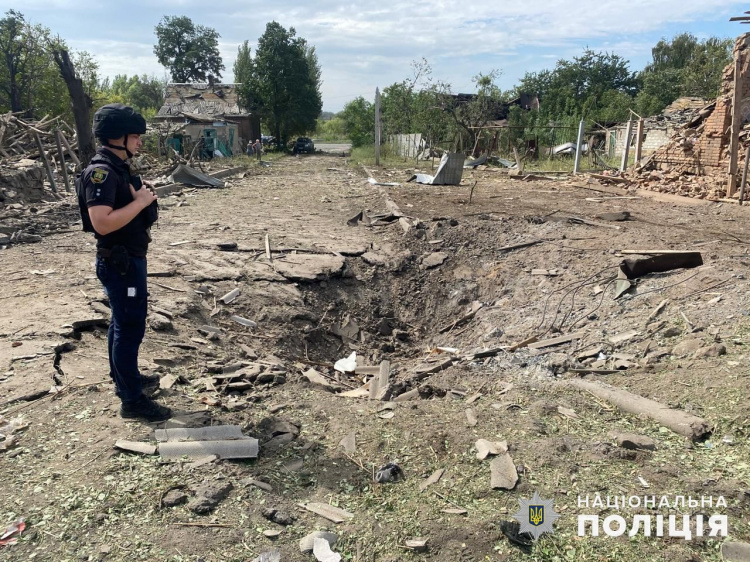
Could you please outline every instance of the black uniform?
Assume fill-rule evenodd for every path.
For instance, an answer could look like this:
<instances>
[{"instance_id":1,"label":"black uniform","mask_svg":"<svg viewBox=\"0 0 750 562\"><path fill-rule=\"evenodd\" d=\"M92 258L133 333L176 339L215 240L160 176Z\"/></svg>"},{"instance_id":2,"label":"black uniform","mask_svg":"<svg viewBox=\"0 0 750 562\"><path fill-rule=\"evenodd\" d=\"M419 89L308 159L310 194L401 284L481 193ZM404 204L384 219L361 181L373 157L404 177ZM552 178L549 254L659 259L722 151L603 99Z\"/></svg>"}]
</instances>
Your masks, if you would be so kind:
<instances>
[{"instance_id":1,"label":"black uniform","mask_svg":"<svg viewBox=\"0 0 750 562\"><path fill-rule=\"evenodd\" d=\"M118 395L125 406L138 403L142 400L143 379L138 368L138 352L144 336L147 313L147 272L146 255L150 239L149 228L151 224L147 207L127 224L114 232L104 235L96 233L97 245L96 273L107 294L112 314L108 334L110 373L115 382ZM134 200L129 186L141 188L140 177L130 175L128 163L106 149L100 149L82 175L87 207L104 205L116 210L126 206Z\"/></svg>"},{"instance_id":2,"label":"black uniform","mask_svg":"<svg viewBox=\"0 0 750 562\"><path fill-rule=\"evenodd\" d=\"M84 172L82 180L85 187L86 203L89 208L98 205L106 205L116 210L134 201L128 185L133 184L134 188L139 189L142 183L138 176L131 176L128 163L104 148L100 148ZM98 254L106 254L118 245L124 247L130 256L145 257L151 238L149 232L150 223L148 210L145 209L129 223L119 230L106 235L95 234L97 241L97 249L105 249Z\"/></svg>"}]
</instances>

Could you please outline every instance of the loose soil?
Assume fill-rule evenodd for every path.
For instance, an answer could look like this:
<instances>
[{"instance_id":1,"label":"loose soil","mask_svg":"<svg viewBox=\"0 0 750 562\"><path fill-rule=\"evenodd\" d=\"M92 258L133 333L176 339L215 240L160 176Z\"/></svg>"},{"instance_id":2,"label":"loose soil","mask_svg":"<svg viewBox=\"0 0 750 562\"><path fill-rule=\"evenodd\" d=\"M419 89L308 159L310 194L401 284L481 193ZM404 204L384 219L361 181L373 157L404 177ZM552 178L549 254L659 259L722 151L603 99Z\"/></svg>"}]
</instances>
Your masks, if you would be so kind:
<instances>
[{"instance_id":1,"label":"loose soil","mask_svg":"<svg viewBox=\"0 0 750 562\"><path fill-rule=\"evenodd\" d=\"M28 527L18 544L0 550L6 560L251 560L277 547L285 560L313 560L312 553L300 554L299 539L317 529L338 534L334 550L356 561L593 560L720 560L721 538L577 537L577 515L688 514L717 511L584 508L578 496L724 496L731 540L750 540L750 401L747 209L725 204L618 199L568 180L520 182L489 171L466 171L462 186L374 186L342 157L316 156L282 159L229 181L226 189L186 191L160 200L162 211L149 256L150 326L139 358L144 372L176 377L177 383L156 395L187 426L235 424L260 441L260 457L253 461L176 462L115 450L116 439L154 442L154 425L122 420L107 369L106 300L95 276L92 237L76 230L72 197L51 203L43 217L57 217L56 228L37 228L40 243L12 245L0 251L0 396L6 421L22 414L30 426L17 434L18 444L0 453L0 527L25 516ZM601 357L620 353L632 366L611 375L586 375L701 417L715 426L710 439L695 444L648 419L624 413L563 383L600 356L577 360L582 351L601 346ZM366 376L336 374L332 364L356 351L360 366L390 361L392 397L417 388L416 397L382 412L383 401L343 397L307 382L302 373L313 367L344 391L363 385ZM613 281L624 250L700 250L705 266L641 277L635 290L615 301ZM552 500L560 517L554 529L525 551L508 541L500 528L534 492ZM476 459L476 440L506 441L520 479L513 490L490 489L490 459ZM199 485L225 488L233 487L208 514L196 515L183 502L168 508L161 500L174 489L192 498ZM265 374L250 389L228 393L210 377L238 360L257 365ZM346 224L359 211L387 215L386 199L418 223L407 230L397 221L370 227ZM309 501L331 504L355 515L338 526L298 506ZM542 339L582 331L582 339L539 350L507 348L532 336ZM631 451L616 446L612 431L642 434L656 441L656 451ZM389 461L398 464L406 477L396 482L374 483L374 472ZM451 366L422 376L418 370L451 356L436 347L456 348ZM402 182L412 171L379 169L377 180ZM629 210L629 222L606 222L597 215ZM721 343L727 354L712 357L694 350ZM427 538L426 552L410 552L406 540ZM438 482L420 491L421 482L440 468L446 471ZM284 526L262 516L268 507L284 514ZM357 451L347 453L339 442L354 432ZM348 320L357 324L353 337L335 335ZM609 339L632 329L637 334L615 345ZM236 287L240 296L225 305L220 298ZM215 340L199 329L207 325L220 329ZM257 322L255 329L238 324L232 315ZM669 302L657 317L648 318L664 299ZM268 483L270 492L249 483L250 478ZM532 241L540 243L513 250L500 248ZM38 213L27 212L23 219L33 225ZM238 248L225 252L218 245L234 242ZM286 431L291 441L271 439ZM569 220L584 217L598 226ZM531 274L556 269L556 276ZM281 530L273 540L262 532ZM455 322L480 306L472 318Z\"/></svg>"}]
</instances>

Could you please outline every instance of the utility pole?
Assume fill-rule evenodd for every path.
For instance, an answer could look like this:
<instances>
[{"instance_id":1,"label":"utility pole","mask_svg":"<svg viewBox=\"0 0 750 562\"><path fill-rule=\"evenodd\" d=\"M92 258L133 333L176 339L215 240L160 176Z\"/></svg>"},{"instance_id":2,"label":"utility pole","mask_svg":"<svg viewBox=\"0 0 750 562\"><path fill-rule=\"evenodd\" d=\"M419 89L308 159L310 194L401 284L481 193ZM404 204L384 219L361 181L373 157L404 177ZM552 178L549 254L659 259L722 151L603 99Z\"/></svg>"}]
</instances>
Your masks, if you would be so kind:
<instances>
[{"instance_id":1,"label":"utility pole","mask_svg":"<svg viewBox=\"0 0 750 562\"><path fill-rule=\"evenodd\" d=\"M380 157L381 135L380 103L380 95L379 88L376 87L375 100L375 165L378 166L380 165Z\"/></svg>"}]
</instances>

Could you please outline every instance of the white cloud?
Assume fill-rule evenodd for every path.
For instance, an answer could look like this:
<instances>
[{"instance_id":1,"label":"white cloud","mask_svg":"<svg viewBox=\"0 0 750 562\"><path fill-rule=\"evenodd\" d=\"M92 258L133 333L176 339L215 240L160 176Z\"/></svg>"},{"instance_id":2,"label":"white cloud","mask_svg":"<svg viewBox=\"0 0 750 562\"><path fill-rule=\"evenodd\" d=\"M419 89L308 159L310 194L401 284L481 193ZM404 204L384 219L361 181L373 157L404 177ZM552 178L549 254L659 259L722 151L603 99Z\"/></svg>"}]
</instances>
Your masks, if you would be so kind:
<instances>
[{"instance_id":1,"label":"white cloud","mask_svg":"<svg viewBox=\"0 0 750 562\"><path fill-rule=\"evenodd\" d=\"M360 94L371 98L376 85L385 86L410 76L409 62L425 57L432 64L435 77L453 84L456 89L467 90L473 75L496 68L503 69L502 85L509 88L522 73L551 66L557 58L578 55L585 46L611 51L627 58L648 57L654 34L672 34L665 30L688 28L698 35L703 22L725 22L726 35L739 34L745 29L726 23L729 16L741 13L747 6L735 0L577 0L553 0L525 2L504 2L502 6L478 5L456 0L437 0L429 3L400 0L381 0L377 2L322 0L316 2L225 0L211 5L199 0L163 0L156 6L146 0L134 0L128 4L108 3L98 0L77 3L72 0L28 0L23 9L29 19L46 24L76 48L86 49L97 57L103 74L163 73L153 54L153 26L165 15L188 15L194 22L214 28L221 34L220 49L226 68L223 78L230 81L238 44L248 38L253 50L268 21L275 20L286 27L295 26L297 33L316 47L323 74L324 107L339 110L347 100ZM122 24L118 29L102 23L102 16Z\"/></svg>"}]
</instances>

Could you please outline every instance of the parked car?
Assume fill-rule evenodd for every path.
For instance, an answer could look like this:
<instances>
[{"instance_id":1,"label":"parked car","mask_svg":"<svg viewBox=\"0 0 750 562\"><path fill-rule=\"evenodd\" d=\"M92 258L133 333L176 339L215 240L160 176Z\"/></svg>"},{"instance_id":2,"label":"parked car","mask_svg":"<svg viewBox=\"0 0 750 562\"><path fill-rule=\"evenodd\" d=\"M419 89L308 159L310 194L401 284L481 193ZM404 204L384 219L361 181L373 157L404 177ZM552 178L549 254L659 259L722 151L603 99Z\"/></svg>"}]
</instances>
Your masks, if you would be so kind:
<instances>
[{"instance_id":1,"label":"parked car","mask_svg":"<svg viewBox=\"0 0 750 562\"><path fill-rule=\"evenodd\" d=\"M293 151L295 154L304 153L313 153L315 149L313 141L309 138L305 137L299 137L296 141L294 145Z\"/></svg>"},{"instance_id":2,"label":"parked car","mask_svg":"<svg viewBox=\"0 0 750 562\"><path fill-rule=\"evenodd\" d=\"M261 139L260 139L263 146L266 146L271 144L275 141L275 137L270 135L261 135Z\"/></svg>"}]
</instances>

